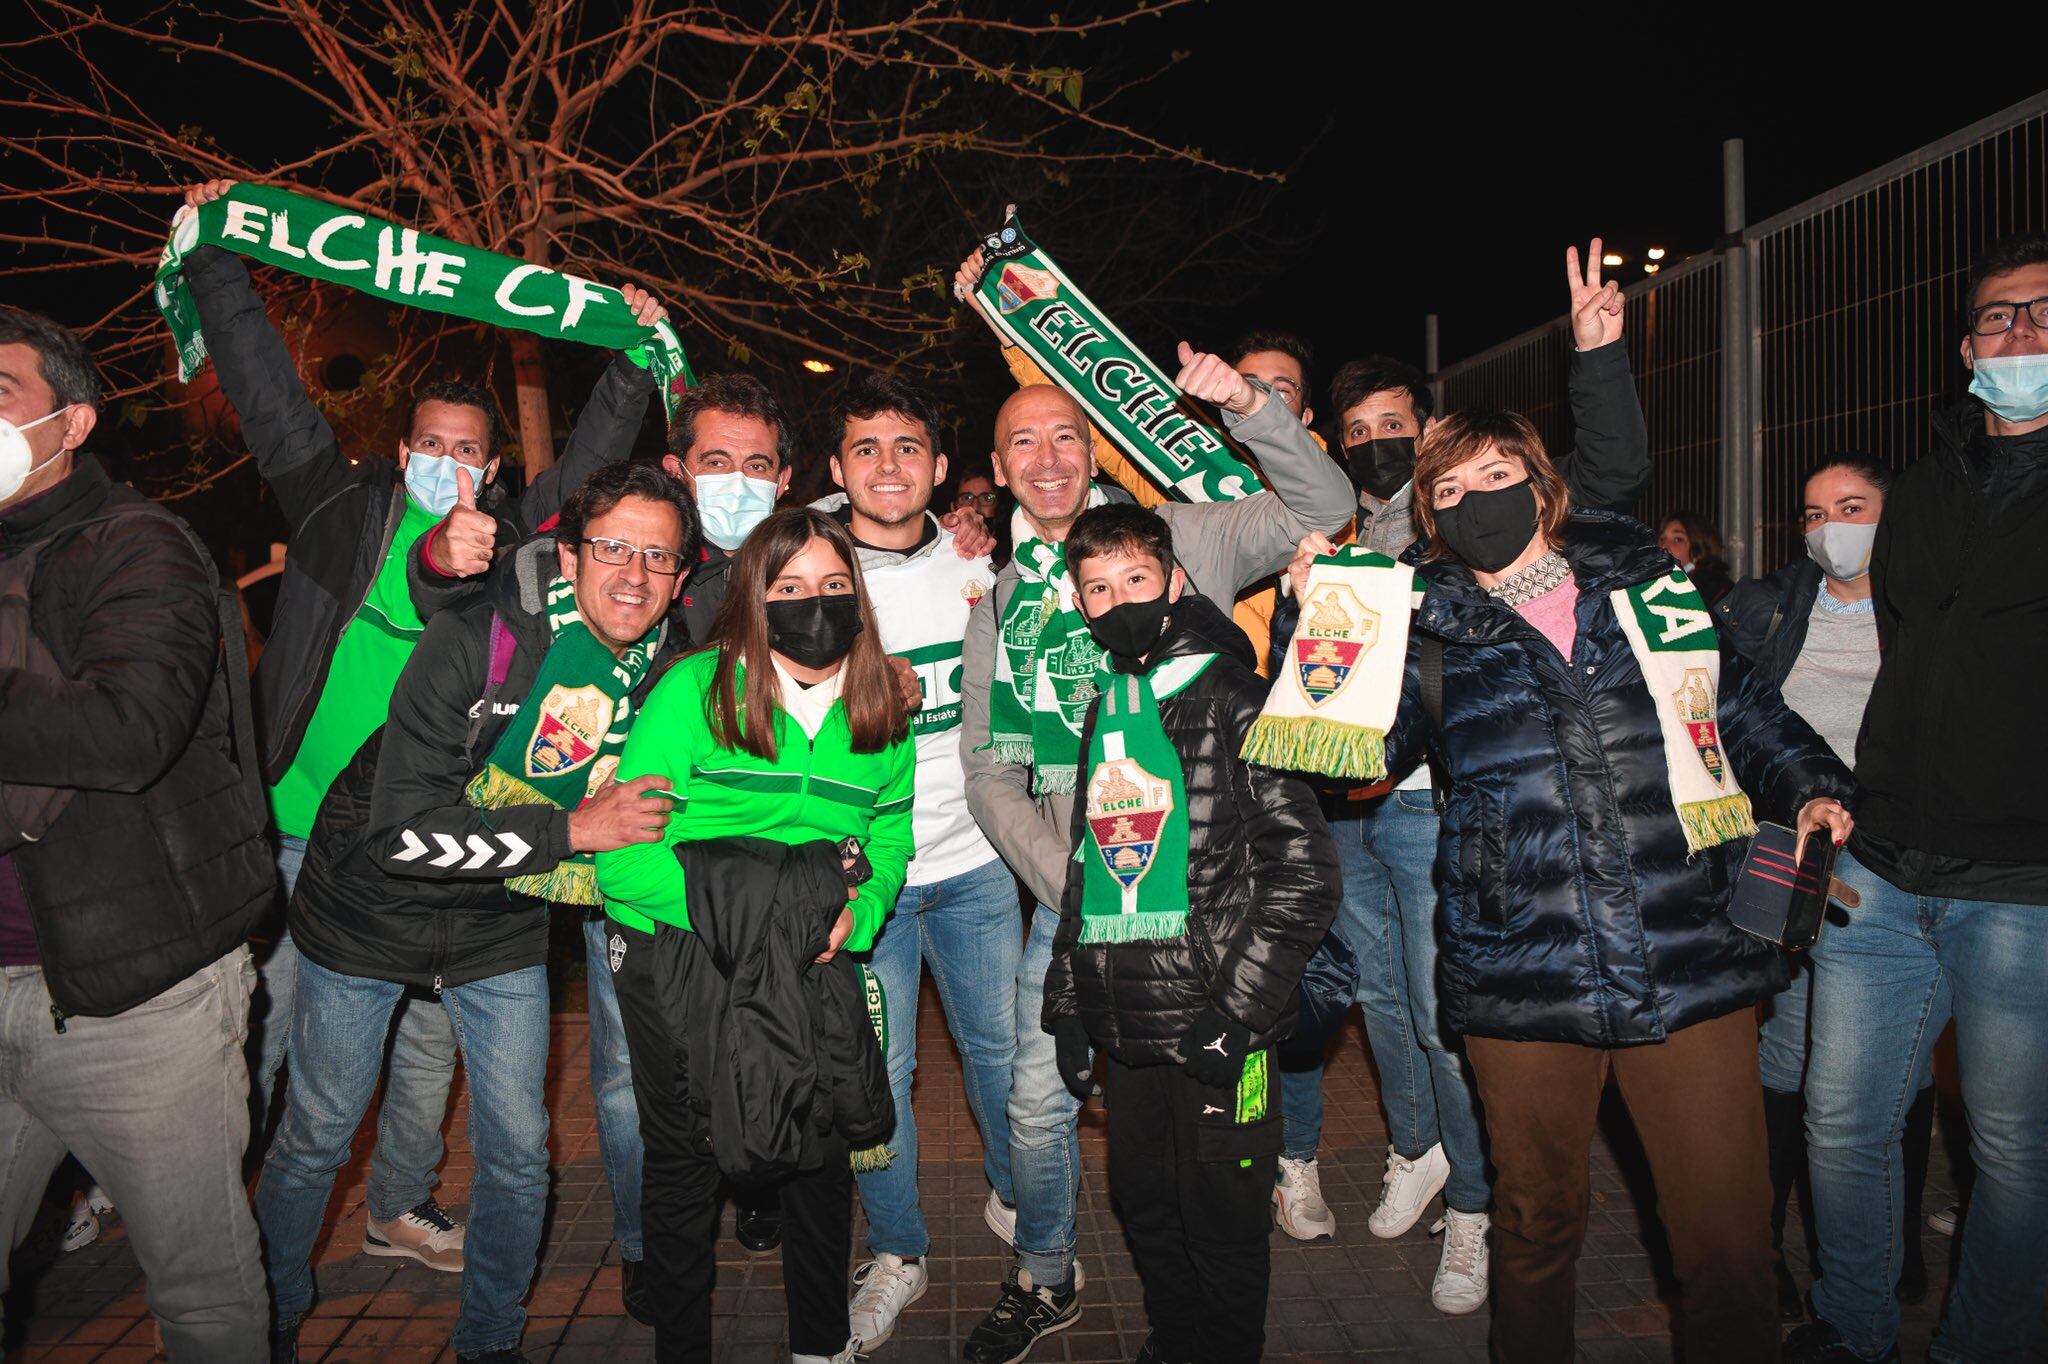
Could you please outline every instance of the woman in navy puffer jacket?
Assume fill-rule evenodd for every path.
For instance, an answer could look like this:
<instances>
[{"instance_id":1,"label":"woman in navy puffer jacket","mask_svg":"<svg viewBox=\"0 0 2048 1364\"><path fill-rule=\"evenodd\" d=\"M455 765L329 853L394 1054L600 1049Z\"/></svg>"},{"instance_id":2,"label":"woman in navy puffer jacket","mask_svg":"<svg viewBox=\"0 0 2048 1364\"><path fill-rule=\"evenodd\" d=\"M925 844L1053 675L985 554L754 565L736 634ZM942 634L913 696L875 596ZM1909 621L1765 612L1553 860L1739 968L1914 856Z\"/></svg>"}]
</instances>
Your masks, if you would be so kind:
<instances>
[{"instance_id":1,"label":"woman in navy puffer jacket","mask_svg":"<svg viewBox=\"0 0 2048 1364\"><path fill-rule=\"evenodd\" d=\"M1512 413L1460 412L1424 436L1414 480L1421 542L1409 553L1428 589L1413 618L1401 708L1387 744L1388 770L1400 771L1431 747L1441 762L1447 797L1438 856L1442 999L1448 1027L1465 1035L1496 1165L1492 1341L1496 1360L1571 1359L1575 1263L1587 1222L1589 1146L1603 1083L1613 1074L1645 1143L1682 1288L1683 1357L1725 1363L1776 1360L1779 1344L1768 1225L1769 1187L1757 1065L1756 1000L1784 984L1777 950L1727 921L1730 882L1748 845L1741 837L1689 853L1657 702L1608 594L1677 572L1643 525L1608 513L1569 514L1568 494L1532 425ZM1685 763L1727 764L1760 817L1788 820L1839 842L1849 831L1850 773L1739 654L1719 649L1718 740L1665 703ZM1681 581L1655 598L1680 612L1668 635L1712 655L1710 618Z\"/></svg>"}]
</instances>

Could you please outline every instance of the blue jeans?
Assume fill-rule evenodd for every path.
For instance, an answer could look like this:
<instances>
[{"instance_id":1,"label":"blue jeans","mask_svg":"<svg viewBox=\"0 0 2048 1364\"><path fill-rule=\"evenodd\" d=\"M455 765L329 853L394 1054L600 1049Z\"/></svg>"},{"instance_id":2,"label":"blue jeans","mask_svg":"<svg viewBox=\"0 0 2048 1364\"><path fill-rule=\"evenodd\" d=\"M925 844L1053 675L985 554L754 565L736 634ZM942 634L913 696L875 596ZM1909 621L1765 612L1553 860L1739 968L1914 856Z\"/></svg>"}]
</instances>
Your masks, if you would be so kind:
<instances>
[{"instance_id":1,"label":"blue jeans","mask_svg":"<svg viewBox=\"0 0 2048 1364\"><path fill-rule=\"evenodd\" d=\"M1005 864L1000 859L935 883L905 887L866 962L882 984L887 1007L888 1041L887 1064L897 1124L889 1145L895 1155L887 1168L858 1174L859 1193L867 1216L869 1249L909 1257L925 1255L930 1241L917 1190L917 1131L911 1102L921 962L929 962L950 1030L963 1060L968 1103L983 1140L986 1178L1004 1202L1013 1202L1009 1104L1019 1022L1016 1000L1023 939L1015 883Z\"/></svg>"},{"instance_id":2,"label":"blue jeans","mask_svg":"<svg viewBox=\"0 0 2048 1364\"><path fill-rule=\"evenodd\" d=\"M636 1261L642 1259L641 1212L643 1153L637 1105L632 1084L628 1046L609 958L608 933L605 917L600 913L585 918L586 980L591 1086L601 1153L614 1210L614 1234L623 1260Z\"/></svg>"},{"instance_id":3,"label":"blue jeans","mask_svg":"<svg viewBox=\"0 0 2048 1364\"><path fill-rule=\"evenodd\" d=\"M1437 988L1435 856L1440 821L1429 790L1393 791L1356 820L1332 821L1345 889L1335 930L1360 959L1359 998L1387 1112L1391 1146L1411 1159L1441 1142L1450 1168L1445 1193L1447 1204L1463 1212L1484 1211L1491 1204L1477 1096L1459 1039L1442 1027ZM1322 1126L1322 1070L1282 1071L1283 1147L1290 1159L1313 1159Z\"/></svg>"},{"instance_id":4,"label":"blue jeans","mask_svg":"<svg viewBox=\"0 0 2048 1364\"><path fill-rule=\"evenodd\" d=\"M471 1192L459 1316L452 1342L459 1354L516 1348L526 1319L521 1304L534 1273L549 1184L547 1142L549 1120L543 1092L549 1042L549 998L545 967L535 966L443 990L440 1003L453 1023L471 1085L468 1130L476 1166ZM299 966L285 1117L268 1156L255 1200L278 1323L296 1322L314 1300L310 1261L332 1190L376 1085L383 1037L405 988L393 982L337 974L303 958Z\"/></svg>"},{"instance_id":5,"label":"blue jeans","mask_svg":"<svg viewBox=\"0 0 2048 1364\"><path fill-rule=\"evenodd\" d=\"M1784 1093L1800 1093L1804 1087L1809 1051L1809 1009L1812 980L1812 964L1809 956L1794 956L1792 980L1787 990L1765 1001L1759 1041L1760 1074L1765 1088ZM1931 1046L1915 1087L1915 1095L1933 1083Z\"/></svg>"},{"instance_id":6,"label":"blue jeans","mask_svg":"<svg viewBox=\"0 0 2048 1364\"><path fill-rule=\"evenodd\" d=\"M1059 914L1041 904L1034 909L1017 976L1016 1005L1016 1048L1008 1106L1012 1186L1017 1207L1016 1238L1017 1262L1040 1284L1063 1284L1071 1278L1076 1234L1076 1209L1081 1170L1076 1122L1080 1106L1058 1075L1053 1037L1041 1027L1044 988Z\"/></svg>"},{"instance_id":7,"label":"blue jeans","mask_svg":"<svg viewBox=\"0 0 2048 1364\"><path fill-rule=\"evenodd\" d=\"M387 1222L425 1201L438 1182L437 1169L445 1153L441 1129L457 1058L455 1034L445 1011L433 1000L410 998L402 1003L392 1043L366 1197L372 1217ZM259 989L251 1004L250 1034L255 1049L251 1141L261 1142L267 1130L277 1072L287 1062L300 954L287 931L258 960ZM277 863L286 900L295 889L306 848L305 839L280 834Z\"/></svg>"},{"instance_id":8,"label":"blue jeans","mask_svg":"<svg viewBox=\"0 0 2048 1364\"><path fill-rule=\"evenodd\" d=\"M1822 1274L1813 1289L1815 1313L1836 1327L1855 1353L1875 1358L1895 1342L1900 1314L1892 1295L1902 1264L1903 1123L1940 1032L1954 1018L1960 1079L1978 1174L1963 1231L1960 1268L1930 1359L1940 1364L1998 1364L2026 1357L2048 1282L2048 1092L2048 908L1914 895L1889 884L1844 852L1835 874L1861 895L1861 907L1824 929L1813 953L1812 1045L1807 1074L1809 1161L1820 1234Z\"/></svg>"}]
</instances>

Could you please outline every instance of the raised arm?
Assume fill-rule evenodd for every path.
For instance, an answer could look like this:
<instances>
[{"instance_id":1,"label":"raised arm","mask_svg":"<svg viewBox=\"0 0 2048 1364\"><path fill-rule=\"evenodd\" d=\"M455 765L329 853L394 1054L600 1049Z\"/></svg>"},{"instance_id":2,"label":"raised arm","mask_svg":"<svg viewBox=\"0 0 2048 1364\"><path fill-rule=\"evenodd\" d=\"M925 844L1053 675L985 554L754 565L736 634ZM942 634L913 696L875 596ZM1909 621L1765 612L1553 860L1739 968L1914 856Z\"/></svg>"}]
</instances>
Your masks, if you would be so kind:
<instances>
[{"instance_id":1,"label":"raised arm","mask_svg":"<svg viewBox=\"0 0 2048 1364\"><path fill-rule=\"evenodd\" d=\"M561 507L597 469L629 458L657 386L650 372L617 353L597 381L566 442L560 459L530 481L519 503L520 536L541 528L560 513ZM621 294L640 324L650 326L667 319L667 309L652 295L632 284L621 285Z\"/></svg>"},{"instance_id":2,"label":"raised arm","mask_svg":"<svg viewBox=\"0 0 2048 1364\"><path fill-rule=\"evenodd\" d=\"M1269 486L1268 490L1235 502L1172 505L1170 513L1176 537L1200 538L1209 543L1227 566L1229 581L1221 584L1197 583L1200 589L1217 600L1229 600L1254 583L1285 568L1301 540L1314 531L1334 535L1347 525L1356 509L1356 494L1346 474L1283 403L1269 398L1265 384L1245 378L1216 356L1194 353L1184 342L1180 348L1183 364L1176 383L1191 396L1219 406L1230 433L1250 450Z\"/></svg>"},{"instance_id":3,"label":"raised arm","mask_svg":"<svg viewBox=\"0 0 2048 1364\"><path fill-rule=\"evenodd\" d=\"M1602 240L1595 237L1590 243L1582 270L1576 247L1567 247L1566 265L1574 346L1568 362L1568 394L1576 431L1574 450L1559 463L1577 504L1627 513L1649 484L1652 472L1646 423L1632 379L1624 332L1624 298L1616 281L1601 282Z\"/></svg>"},{"instance_id":4,"label":"raised arm","mask_svg":"<svg viewBox=\"0 0 2048 1364\"><path fill-rule=\"evenodd\" d=\"M233 252L209 245L196 248L185 258L183 273L190 287L221 390L237 413L244 442L294 532L314 508L350 479L350 466L333 431L305 390L293 358L255 289L244 261ZM234 181L213 181L186 192L189 209L228 192Z\"/></svg>"}]
</instances>

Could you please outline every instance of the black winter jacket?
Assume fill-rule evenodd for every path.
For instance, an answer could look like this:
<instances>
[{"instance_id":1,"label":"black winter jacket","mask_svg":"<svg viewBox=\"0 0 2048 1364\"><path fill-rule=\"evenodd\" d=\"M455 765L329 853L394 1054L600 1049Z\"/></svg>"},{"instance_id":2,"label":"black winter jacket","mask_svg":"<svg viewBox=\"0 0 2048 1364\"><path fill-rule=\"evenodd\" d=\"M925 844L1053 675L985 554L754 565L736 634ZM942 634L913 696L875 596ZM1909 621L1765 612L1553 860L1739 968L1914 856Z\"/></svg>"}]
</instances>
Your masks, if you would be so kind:
<instances>
[{"instance_id":1,"label":"black winter jacket","mask_svg":"<svg viewBox=\"0 0 2048 1364\"><path fill-rule=\"evenodd\" d=\"M1858 744L1858 856L1865 836L1933 856L1935 883L1922 886L1888 866L1878 869L1908 888L2011 902L2048 904L2048 814L2035 785L2048 764L2048 728L2037 720L2042 679L2048 676L2048 589L2039 570L2048 536L2048 429L2020 437L1992 438L1982 430L1983 408L1973 400L1935 420L1931 451L1899 477L1886 500L1873 551L1873 594L1883 655Z\"/></svg>"},{"instance_id":2,"label":"black winter jacket","mask_svg":"<svg viewBox=\"0 0 2048 1364\"><path fill-rule=\"evenodd\" d=\"M1731 879L1747 847L1739 840L1691 856L1670 797L1661 733L1652 698L1606 594L1671 572L1672 562L1640 524L1611 513L1586 512L1569 519L1562 551L1578 581L1577 636L1569 662L1516 612L1486 595L1463 564L1438 562L1419 569L1428 587L1414 627L1443 641L1440 733L1420 703L1419 637L1411 633L1400 711L1386 748L1390 771L1411 766L1429 742L1445 764L1447 799L1438 849L1440 984L1449 1028L1459 1034L1610 1046L1660 1042L1676 1030L1743 1008L1785 983L1777 948L1734 927L1725 914ZM1850 773L1755 668L1723 642L1718 717L1723 749L1759 817L1790 823L1807 800L1851 796Z\"/></svg>"},{"instance_id":3,"label":"black winter jacket","mask_svg":"<svg viewBox=\"0 0 2048 1364\"><path fill-rule=\"evenodd\" d=\"M1252 651L1242 632L1206 598L1190 592L1175 605L1151 666L1184 655L1213 652L1218 656L1194 682L1160 704L1161 721L1182 763L1188 807L1190 912L1187 935L1175 941L1079 945L1083 864L1071 863L1045 991L1041 1023L1050 1032L1063 1017L1079 1017L1094 1042L1125 1065L1181 1064L1180 1041L1207 1004L1251 1030L1256 1048L1272 1045L1293 1031L1301 973L1334 920L1342 890L1334 842L1311 788L1298 776L1245 763L1238 755L1269 689L1252 671ZM1083 847L1085 802L1075 801L1073 846ZM1100 701L1088 713L1082 739L1084 755L1093 734Z\"/></svg>"},{"instance_id":4,"label":"black winter jacket","mask_svg":"<svg viewBox=\"0 0 2048 1364\"><path fill-rule=\"evenodd\" d=\"M30 595L30 625L65 675L63 681L18 668L0 669L0 780L74 789L75 794L42 838L13 852L51 996L61 1013L107 1016L140 1004L237 947L277 897L262 791L244 775L256 754L235 752L212 566L172 516L110 480L95 457L81 454L69 477L0 520L0 557L60 536L42 551ZM90 526L79 523L122 509L137 509Z\"/></svg>"},{"instance_id":5,"label":"black winter jacket","mask_svg":"<svg viewBox=\"0 0 2048 1364\"><path fill-rule=\"evenodd\" d=\"M1804 646L1810 624L1812 609L1824 576L1820 564L1805 554L1763 578L1745 578L1718 601L1710 603L1718 630L1726 642L1751 660L1773 687L1781 688Z\"/></svg>"},{"instance_id":6,"label":"black winter jacket","mask_svg":"<svg viewBox=\"0 0 2048 1364\"><path fill-rule=\"evenodd\" d=\"M685 869L689 931L663 925L655 936L662 1012L684 1072L687 1101L726 1176L746 1186L767 1183L820 1164L823 1134L836 1130L854 1150L881 1142L894 1130L895 1114L886 1068L867 1010L858 965L846 952L821 965L814 962L848 899L838 851L826 840L790 845L764 839L735 837L680 843L673 851Z\"/></svg>"},{"instance_id":7,"label":"black winter jacket","mask_svg":"<svg viewBox=\"0 0 2048 1364\"><path fill-rule=\"evenodd\" d=\"M407 494L395 462L376 454L352 463L300 381L295 361L268 315L240 255L210 245L191 252L184 265L222 391L240 418L242 437L290 526L290 542L268 637L254 677L267 783L275 784L290 767L323 691L338 640L369 592L402 518ZM478 494L478 507L498 517L500 544L516 543L550 517L595 468L626 456L643 419L654 381L644 371L619 357L603 372L558 461L535 478L516 502L495 481Z\"/></svg>"},{"instance_id":8,"label":"black winter jacket","mask_svg":"<svg viewBox=\"0 0 2048 1364\"><path fill-rule=\"evenodd\" d=\"M330 971L440 989L546 963L547 906L506 888L506 878L545 871L569 855L568 812L547 803L482 810L466 803L464 792L522 706L552 639L543 602L556 568L552 541L531 541L489 578L489 598L435 614L400 677L386 724L370 737L330 787L320 807L288 918L293 937L303 954ZM515 643L505 680L486 698L493 612L505 621ZM468 857L441 868L416 850L446 848L445 838L462 847L495 849L487 865L467 871ZM637 706L673 651L666 642L633 701Z\"/></svg>"}]
</instances>

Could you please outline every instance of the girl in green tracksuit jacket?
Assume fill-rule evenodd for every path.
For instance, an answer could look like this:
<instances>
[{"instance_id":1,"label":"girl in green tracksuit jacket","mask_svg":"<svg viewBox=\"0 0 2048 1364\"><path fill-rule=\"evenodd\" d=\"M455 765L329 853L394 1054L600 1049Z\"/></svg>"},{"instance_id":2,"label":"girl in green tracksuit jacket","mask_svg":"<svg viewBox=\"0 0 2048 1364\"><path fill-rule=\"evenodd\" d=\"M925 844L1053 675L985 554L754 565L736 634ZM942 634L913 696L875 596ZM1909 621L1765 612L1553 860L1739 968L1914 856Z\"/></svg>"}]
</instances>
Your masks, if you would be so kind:
<instances>
[{"instance_id":1,"label":"girl in green tracksuit jacket","mask_svg":"<svg viewBox=\"0 0 2048 1364\"><path fill-rule=\"evenodd\" d=\"M862 587L854 543L839 522L807 509L789 509L766 519L739 549L707 650L682 660L656 684L635 722L615 776L621 782L658 774L675 794L659 838L597 855L596 868L608 915L609 963L626 1032L644 1150L643 1265L628 1266L627 1299L655 1327L658 1353L710 1357L710 1271L718 1223L719 1168L702 1119L706 1077L692 1079L676 1025L693 993L682 984L692 947L684 871L676 845L748 836L790 845L856 840L871 872L852 889L817 961L870 947L903 884L912 850L913 745L902 700ZM846 1140L826 1132L818 1166L779 1182L790 1349L799 1362L839 1356L850 1338L844 1275L850 1244L851 1171ZM872 1080L888 1096L878 1054Z\"/></svg>"},{"instance_id":2,"label":"girl in green tracksuit jacket","mask_svg":"<svg viewBox=\"0 0 2048 1364\"><path fill-rule=\"evenodd\" d=\"M619 782L655 772L668 777L675 794L673 811L661 840L596 855L599 878L611 919L652 934L660 922L688 929L683 872L673 849L680 841L751 835L790 844L855 837L874 871L849 906L855 922L846 949L867 951L903 884L912 847L911 816L914 747L906 741L866 754L854 752L844 700L834 699L813 739L797 718L778 706L773 722L777 756L772 761L718 742L705 719L705 702L720 655L714 649L684 658L657 684L637 718L617 771Z\"/></svg>"}]
</instances>

